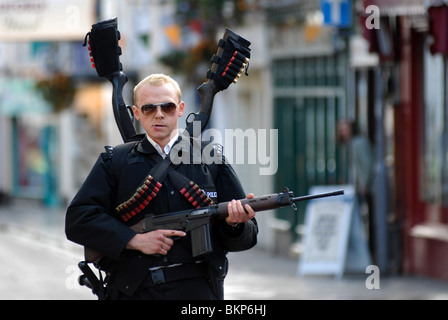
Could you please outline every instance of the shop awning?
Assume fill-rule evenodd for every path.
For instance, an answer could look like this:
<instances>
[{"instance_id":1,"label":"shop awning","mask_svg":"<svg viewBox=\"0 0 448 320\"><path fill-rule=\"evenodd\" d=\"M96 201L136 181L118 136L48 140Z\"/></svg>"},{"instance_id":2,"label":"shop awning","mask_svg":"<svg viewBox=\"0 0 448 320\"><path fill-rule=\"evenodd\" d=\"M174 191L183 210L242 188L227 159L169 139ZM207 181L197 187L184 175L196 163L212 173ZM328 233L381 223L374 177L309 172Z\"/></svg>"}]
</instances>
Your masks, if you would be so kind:
<instances>
[{"instance_id":1,"label":"shop awning","mask_svg":"<svg viewBox=\"0 0 448 320\"><path fill-rule=\"evenodd\" d=\"M379 10L382 21L387 21L387 17L402 16L411 16L418 15L425 16L425 20L429 26L429 33L432 37L432 42L430 46L430 50L433 55L439 53L448 56L448 0L361 0L363 5L364 9L371 5L377 6ZM382 27L378 30L373 30L364 28L364 37L370 42L370 51L382 53L379 47L378 34L388 35L388 30ZM360 15L361 22L364 26L366 15ZM382 55L388 56L387 52Z\"/></svg>"},{"instance_id":2,"label":"shop awning","mask_svg":"<svg viewBox=\"0 0 448 320\"><path fill-rule=\"evenodd\" d=\"M432 0L427 3L427 8L429 19L429 32L433 39L433 40L430 46L430 50L432 54L441 53L439 54L448 55L448 32L447 34L448 26L448 0Z\"/></svg>"},{"instance_id":3,"label":"shop awning","mask_svg":"<svg viewBox=\"0 0 448 320\"><path fill-rule=\"evenodd\" d=\"M448 5L448 0L427 0L425 3L427 7L438 7L444 5Z\"/></svg>"}]
</instances>

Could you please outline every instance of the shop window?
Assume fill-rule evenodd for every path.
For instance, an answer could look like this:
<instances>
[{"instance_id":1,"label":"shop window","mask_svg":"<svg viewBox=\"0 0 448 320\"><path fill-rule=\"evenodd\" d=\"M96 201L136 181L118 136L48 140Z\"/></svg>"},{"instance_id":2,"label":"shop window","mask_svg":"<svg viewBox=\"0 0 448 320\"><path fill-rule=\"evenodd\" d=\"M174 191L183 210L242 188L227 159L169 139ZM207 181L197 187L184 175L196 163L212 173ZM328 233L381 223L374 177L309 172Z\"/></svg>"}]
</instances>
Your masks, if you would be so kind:
<instances>
[{"instance_id":1,"label":"shop window","mask_svg":"<svg viewBox=\"0 0 448 320\"><path fill-rule=\"evenodd\" d=\"M438 54L432 55L427 45L424 50L424 102L422 114L422 134L420 191L422 199L430 203L448 205L448 176L447 172L448 160L448 128L446 108L447 101L445 97L446 87L446 60L442 55Z\"/></svg>"},{"instance_id":2,"label":"shop window","mask_svg":"<svg viewBox=\"0 0 448 320\"><path fill-rule=\"evenodd\" d=\"M344 85L346 68L344 56L340 55L322 55L318 56L297 57L274 60L272 69L274 90L274 127L278 129L278 141L279 162L278 171L275 177L275 183L277 191L286 185L297 194L306 194L311 186L320 185L335 185L347 180L346 163L346 152L340 152L336 139L336 126L337 120L346 114L346 99ZM294 231L296 224L303 224L303 215L291 214L290 210L285 209L277 211L277 217L290 222ZM299 212L305 212L306 201L298 204Z\"/></svg>"},{"instance_id":3,"label":"shop window","mask_svg":"<svg viewBox=\"0 0 448 320\"><path fill-rule=\"evenodd\" d=\"M13 146L14 182L13 187L15 196L34 198L44 198L45 190L46 177L49 169L44 147L45 142L41 123L40 122L41 118L37 116L31 117L14 118L13 127L13 136L15 140Z\"/></svg>"}]
</instances>

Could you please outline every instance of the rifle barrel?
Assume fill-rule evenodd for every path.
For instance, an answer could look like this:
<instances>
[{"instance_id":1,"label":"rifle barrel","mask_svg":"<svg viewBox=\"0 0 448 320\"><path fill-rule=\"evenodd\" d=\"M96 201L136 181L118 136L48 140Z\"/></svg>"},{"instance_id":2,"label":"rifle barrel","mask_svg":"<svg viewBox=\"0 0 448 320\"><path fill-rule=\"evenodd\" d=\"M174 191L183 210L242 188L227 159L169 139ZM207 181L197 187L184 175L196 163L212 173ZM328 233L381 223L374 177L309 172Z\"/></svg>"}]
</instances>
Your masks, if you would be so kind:
<instances>
[{"instance_id":1,"label":"rifle barrel","mask_svg":"<svg viewBox=\"0 0 448 320\"><path fill-rule=\"evenodd\" d=\"M333 191L331 192L318 194L312 195L300 196L292 198L291 201L294 202L309 200L318 198L334 196L340 195L344 194L344 190L336 190L338 191Z\"/></svg>"}]
</instances>

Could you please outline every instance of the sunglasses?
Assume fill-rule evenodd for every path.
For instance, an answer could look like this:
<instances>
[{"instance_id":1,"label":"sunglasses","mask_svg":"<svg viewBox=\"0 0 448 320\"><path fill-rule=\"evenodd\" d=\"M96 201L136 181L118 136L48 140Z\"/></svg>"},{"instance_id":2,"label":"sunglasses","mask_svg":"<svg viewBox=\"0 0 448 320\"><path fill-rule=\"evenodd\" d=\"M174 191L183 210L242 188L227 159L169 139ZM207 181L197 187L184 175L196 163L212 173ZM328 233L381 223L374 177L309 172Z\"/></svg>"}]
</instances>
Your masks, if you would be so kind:
<instances>
[{"instance_id":1,"label":"sunglasses","mask_svg":"<svg viewBox=\"0 0 448 320\"><path fill-rule=\"evenodd\" d=\"M165 113L170 115L174 113L178 105L173 102L163 102L165 103L160 103L143 105L140 109L143 115L145 116L149 116L155 113L157 109L158 106L160 106L161 110Z\"/></svg>"}]
</instances>

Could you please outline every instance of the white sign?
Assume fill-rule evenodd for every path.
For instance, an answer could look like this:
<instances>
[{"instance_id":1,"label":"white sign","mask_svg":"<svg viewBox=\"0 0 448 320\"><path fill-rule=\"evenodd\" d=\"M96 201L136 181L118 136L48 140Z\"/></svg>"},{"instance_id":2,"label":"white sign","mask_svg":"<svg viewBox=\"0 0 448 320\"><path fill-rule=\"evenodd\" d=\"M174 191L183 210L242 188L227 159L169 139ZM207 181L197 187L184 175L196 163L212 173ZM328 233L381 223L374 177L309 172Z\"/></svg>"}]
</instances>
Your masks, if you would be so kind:
<instances>
[{"instance_id":1,"label":"white sign","mask_svg":"<svg viewBox=\"0 0 448 320\"><path fill-rule=\"evenodd\" d=\"M346 203L338 201L330 201L314 203L312 212L310 216L309 230L306 231L311 235L308 237L306 261L323 262L333 264L339 262L342 249L346 244L345 231L347 228L350 217L349 207Z\"/></svg>"},{"instance_id":2,"label":"white sign","mask_svg":"<svg viewBox=\"0 0 448 320\"><path fill-rule=\"evenodd\" d=\"M344 195L327 198L321 198L310 201L306 211L305 224L304 251L301 255L298 267L298 275L301 276L307 274L334 274L341 278L345 270L349 270L355 272L361 270L365 270L365 267L371 263L368 252L366 239L363 229L362 222L360 221L354 191L352 186L317 186L310 190L310 194L316 194L334 191L340 189L344 189Z\"/></svg>"},{"instance_id":3,"label":"white sign","mask_svg":"<svg viewBox=\"0 0 448 320\"><path fill-rule=\"evenodd\" d=\"M78 40L83 39L85 35L91 28L91 26L94 22L94 0L0 0L0 41L47 41L70 40Z\"/></svg>"}]
</instances>

